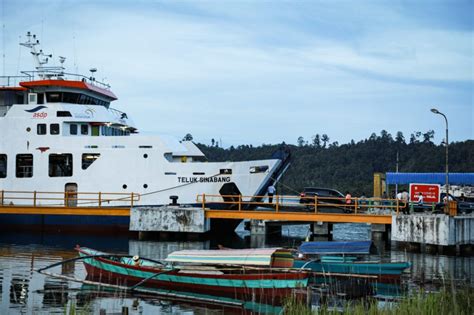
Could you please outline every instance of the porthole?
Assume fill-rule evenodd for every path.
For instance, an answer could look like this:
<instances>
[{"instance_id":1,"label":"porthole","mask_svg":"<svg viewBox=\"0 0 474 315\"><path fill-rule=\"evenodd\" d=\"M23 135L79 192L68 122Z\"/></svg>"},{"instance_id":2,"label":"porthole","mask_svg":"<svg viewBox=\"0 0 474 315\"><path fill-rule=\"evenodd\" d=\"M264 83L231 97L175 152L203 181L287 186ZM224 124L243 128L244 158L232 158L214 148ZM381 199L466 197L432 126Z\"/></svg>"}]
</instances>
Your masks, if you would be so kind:
<instances>
[{"instance_id":1,"label":"porthole","mask_svg":"<svg viewBox=\"0 0 474 315\"><path fill-rule=\"evenodd\" d=\"M123 187L123 189L127 189L127 185L125 184L121 187Z\"/></svg>"},{"instance_id":2,"label":"porthole","mask_svg":"<svg viewBox=\"0 0 474 315\"><path fill-rule=\"evenodd\" d=\"M26 129L27 132L30 132L31 130L30 126L29 128L28 126Z\"/></svg>"},{"instance_id":3,"label":"porthole","mask_svg":"<svg viewBox=\"0 0 474 315\"><path fill-rule=\"evenodd\" d=\"M143 156L145 159L148 158L148 154L144 154Z\"/></svg>"},{"instance_id":4,"label":"porthole","mask_svg":"<svg viewBox=\"0 0 474 315\"><path fill-rule=\"evenodd\" d=\"M147 189L145 188L148 188L148 186L149 185L145 184L144 183L143 188Z\"/></svg>"}]
</instances>

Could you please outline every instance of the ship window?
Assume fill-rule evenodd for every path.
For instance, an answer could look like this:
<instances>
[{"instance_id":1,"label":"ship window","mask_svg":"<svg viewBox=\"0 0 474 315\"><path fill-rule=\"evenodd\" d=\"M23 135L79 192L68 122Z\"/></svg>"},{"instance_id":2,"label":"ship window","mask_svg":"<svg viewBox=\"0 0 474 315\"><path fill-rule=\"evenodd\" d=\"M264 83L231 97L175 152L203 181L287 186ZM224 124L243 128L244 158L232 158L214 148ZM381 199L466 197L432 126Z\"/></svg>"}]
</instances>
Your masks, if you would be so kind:
<instances>
[{"instance_id":1,"label":"ship window","mask_svg":"<svg viewBox=\"0 0 474 315\"><path fill-rule=\"evenodd\" d=\"M31 104L37 104L37 94L35 93L31 93L29 94L28 95L28 103Z\"/></svg>"},{"instance_id":2,"label":"ship window","mask_svg":"<svg viewBox=\"0 0 474 315\"><path fill-rule=\"evenodd\" d=\"M78 128L77 124L71 124L69 127L70 131L70 134L73 135L77 135L78 129Z\"/></svg>"},{"instance_id":3,"label":"ship window","mask_svg":"<svg viewBox=\"0 0 474 315\"><path fill-rule=\"evenodd\" d=\"M267 171L269 167L267 166L253 166L255 167L250 167L250 173L261 173Z\"/></svg>"},{"instance_id":4,"label":"ship window","mask_svg":"<svg viewBox=\"0 0 474 315\"><path fill-rule=\"evenodd\" d=\"M220 169L220 174L227 174L225 175L229 174L232 174L232 169Z\"/></svg>"},{"instance_id":5,"label":"ship window","mask_svg":"<svg viewBox=\"0 0 474 315\"><path fill-rule=\"evenodd\" d=\"M100 126L91 126L91 135L94 136L99 136Z\"/></svg>"},{"instance_id":6,"label":"ship window","mask_svg":"<svg viewBox=\"0 0 474 315\"><path fill-rule=\"evenodd\" d=\"M205 173L203 172L193 172L193 175L205 175Z\"/></svg>"},{"instance_id":7,"label":"ship window","mask_svg":"<svg viewBox=\"0 0 474 315\"><path fill-rule=\"evenodd\" d=\"M37 103L40 104L44 104L44 93L38 93L37 98Z\"/></svg>"},{"instance_id":8,"label":"ship window","mask_svg":"<svg viewBox=\"0 0 474 315\"><path fill-rule=\"evenodd\" d=\"M82 124L81 127L81 134L84 135L88 135L88 125Z\"/></svg>"},{"instance_id":9,"label":"ship window","mask_svg":"<svg viewBox=\"0 0 474 315\"><path fill-rule=\"evenodd\" d=\"M25 178L32 177L33 175L33 155L31 154L17 154L16 159L16 177L21 178Z\"/></svg>"},{"instance_id":10,"label":"ship window","mask_svg":"<svg viewBox=\"0 0 474 315\"><path fill-rule=\"evenodd\" d=\"M77 104L78 103L79 95L80 94L74 93L69 93L65 92L64 94L63 92L63 101L64 103L68 103Z\"/></svg>"},{"instance_id":11,"label":"ship window","mask_svg":"<svg viewBox=\"0 0 474 315\"><path fill-rule=\"evenodd\" d=\"M68 111L57 111L57 117L72 117L72 114Z\"/></svg>"},{"instance_id":12,"label":"ship window","mask_svg":"<svg viewBox=\"0 0 474 315\"><path fill-rule=\"evenodd\" d=\"M72 154L49 154L49 177L67 177L72 176L73 168L73 163Z\"/></svg>"},{"instance_id":13,"label":"ship window","mask_svg":"<svg viewBox=\"0 0 474 315\"><path fill-rule=\"evenodd\" d=\"M61 93L53 92L50 92L46 93L46 98L48 103L52 103L61 102Z\"/></svg>"},{"instance_id":14,"label":"ship window","mask_svg":"<svg viewBox=\"0 0 474 315\"><path fill-rule=\"evenodd\" d=\"M139 148L153 148L153 146L149 145L139 145Z\"/></svg>"},{"instance_id":15,"label":"ship window","mask_svg":"<svg viewBox=\"0 0 474 315\"><path fill-rule=\"evenodd\" d=\"M85 153L87 154L82 154L82 169L86 169L100 157L100 154L98 153Z\"/></svg>"},{"instance_id":16,"label":"ship window","mask_svg":"<svg viewBox=\"0 0 474 315\"><path fill-rule=\"evenodd\" d=\"M59 124L50 124L50 134L53 135L58 135L60 132Z\"/></svg>"},{"instance_id":17,"label":"ship window","mask_svg":"<svg viewBox=\"0 0 474 315\"><path fill-rule=\"evenodd\" d=\"M165 175L177 175L177 173L175 172L165 172Z\"/></svg>"},{"instance_id":18,"label":"ship window","mask_svg":"<svg viewBox=\"0 0 474 315\"><path fill-rule=\"evenodd\" d=\"M47 129L46 124L37 124L37 134L40 135L45 135L47 133Z\"/></svg>"},{"instance_id":19,"label":"ship window","mask_svg":"<svg viewBox=\"0 0 474 315\"><path fill-rule=\"evenodd\" d=\"M7 155L3 154L0 154L0 178L6 178L7 174Z\"/></svg>"}]
</instances>

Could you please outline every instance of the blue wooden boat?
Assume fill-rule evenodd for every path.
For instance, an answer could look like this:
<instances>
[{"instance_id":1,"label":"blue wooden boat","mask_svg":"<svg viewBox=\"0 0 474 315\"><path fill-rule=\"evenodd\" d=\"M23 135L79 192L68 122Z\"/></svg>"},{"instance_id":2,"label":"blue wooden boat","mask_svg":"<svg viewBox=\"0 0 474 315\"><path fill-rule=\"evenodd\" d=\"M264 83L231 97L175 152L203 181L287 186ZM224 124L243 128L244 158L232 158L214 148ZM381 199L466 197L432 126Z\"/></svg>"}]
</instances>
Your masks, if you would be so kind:
<instances>
[{"instance_id":1,"label":"blue wooden boat","mask_svg":"<svg viewBox=\"0 0 474 315\"><path fill-rule=\"evenodd\" d=\"M372 243L372 241L316 241L312 242L303 242L298 249L299 253L306 255L324 255L343 254L341 255L350 254L369 254Z\"/></svg>"},{"instance_id":2,"label":"blue wooden boat","mask_svg":"<svg viewBox=\"0 0 474 315\"><path fill-rule=\"evenodd\" d=\"M308 268L315 272L343 274L351 274L372 275L376 276L380 280L399 280L401 275L406 269L410 267L410 263L406 262L389 262L367 261L357 261L355 257L322 256L321 258L313 260L305 259L294 259L294 268Z\"/></svg>"}]
</instances>

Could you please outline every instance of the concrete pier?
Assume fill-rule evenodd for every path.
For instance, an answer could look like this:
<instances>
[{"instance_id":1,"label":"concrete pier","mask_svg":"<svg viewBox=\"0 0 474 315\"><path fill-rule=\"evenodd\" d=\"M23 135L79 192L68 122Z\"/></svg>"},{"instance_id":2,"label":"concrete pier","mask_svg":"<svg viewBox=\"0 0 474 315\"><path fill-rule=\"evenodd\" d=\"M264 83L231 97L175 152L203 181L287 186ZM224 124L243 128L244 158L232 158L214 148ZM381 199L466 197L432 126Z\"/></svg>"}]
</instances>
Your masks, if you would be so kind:
<instances>
[{"instance_id":1,"label":"concrete pier","mask_svg":"<svg viewBox=\"0 0 474 315\"><path fill-rule=\"evenodd\" d=\"M373 240L381 240L386 241L390 240L391 225L379 224L371 224L371 236Z\"/></svg>"},{"instance_id":2,"label":"concrete pier","mask_svg":"<svg viewBox=\"0 0 474 315\"><path fill-rule=\"evenodd\" d=\"M170 233L176 232L194 234L205 233L210 230L210 220L205 218L205 213L201 208L183 207L171 205L170 206L152 207L132 207L130 214L130 231L138 231L141 239L146 237L150 232L160 232L164 239Z\"/></svg>"},{"instance_id":3,"label":"concrete pier","mask_svg":"<svg viewBox=\"0 0 474 315\"><path fill-rule=\"evenodd\" d=\"M311 225L311 231L314 236L321 236L328 237L328 239L332 239L332 235L333 225L332 223L318 221L312 224Z\"/></svg>"},{"instance_id":4,"label":"concrete pier","mask_svg":"<svg viewBox=\"0 0 474 315\"><path fill-rule=\"evenodd\" d=\"M411 215L401 215L392 217L392 236L390 240L408 244L412 247L416 244L419 244L420 249L428 252L449 253L459 253L463 254L472 251L472 246L474 243L474 216L450 216L443 214L415 214Z\"/></svg>"}]
</instances>

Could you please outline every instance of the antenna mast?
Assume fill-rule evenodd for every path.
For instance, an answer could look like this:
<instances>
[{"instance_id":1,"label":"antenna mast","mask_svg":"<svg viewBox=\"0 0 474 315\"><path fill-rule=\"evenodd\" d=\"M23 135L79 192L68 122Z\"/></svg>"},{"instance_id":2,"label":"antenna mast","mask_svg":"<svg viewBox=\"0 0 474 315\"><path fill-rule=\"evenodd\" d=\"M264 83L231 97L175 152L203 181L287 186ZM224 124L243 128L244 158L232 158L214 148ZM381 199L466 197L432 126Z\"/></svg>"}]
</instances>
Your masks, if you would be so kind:
<instances>
[{"instance_id":1,"label":"antenna mast","mask_svg":"<svg viewBox=\"0 0 474 315\"><path fill-rule=\"evenodd\" d=\"M63 64L66 58L59 56L61 66L46 66L50 58L52 58L52 54L45 54L41 48L38 53L36 48L40 43L35 34L31 34L30 32L27 32L27 41L19 44L25 47L30 48L30 51L36 63L36 70L38 71L38 75L42 78L60 77L64 75L63 71L65 70Z\"/></svg>"}]
</instances>

